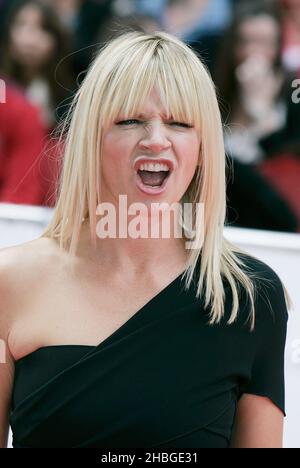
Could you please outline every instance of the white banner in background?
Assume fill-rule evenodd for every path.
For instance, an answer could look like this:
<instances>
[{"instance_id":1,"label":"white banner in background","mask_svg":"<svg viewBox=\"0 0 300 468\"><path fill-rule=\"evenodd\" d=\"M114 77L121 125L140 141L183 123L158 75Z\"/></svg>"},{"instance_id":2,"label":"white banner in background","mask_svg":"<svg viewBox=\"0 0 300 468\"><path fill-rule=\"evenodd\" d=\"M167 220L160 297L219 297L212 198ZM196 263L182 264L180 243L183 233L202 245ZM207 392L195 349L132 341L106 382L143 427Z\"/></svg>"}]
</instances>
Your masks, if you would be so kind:
<instances>
[{"instance_id":1,"label":"white banner in background","mask_svg":"<svg viewBox=\"0 0 300 468\"><path fill-rule=\"evenodd\" d=\"M300 448L300 324L300 290L299 286L300 276L300 235L273 232L269 231L260 231L232 228L226 228L224 234L226 238L263 261L275 270L282 280L290 293L295 309L290 313L286 354L286 407L287 417L285 421L285 448ZM38 237L51 218L52 210L47 208L34 207L28 206L0 204L0 247L14 245L29 241Z\"/></svg>"}]
</instances>

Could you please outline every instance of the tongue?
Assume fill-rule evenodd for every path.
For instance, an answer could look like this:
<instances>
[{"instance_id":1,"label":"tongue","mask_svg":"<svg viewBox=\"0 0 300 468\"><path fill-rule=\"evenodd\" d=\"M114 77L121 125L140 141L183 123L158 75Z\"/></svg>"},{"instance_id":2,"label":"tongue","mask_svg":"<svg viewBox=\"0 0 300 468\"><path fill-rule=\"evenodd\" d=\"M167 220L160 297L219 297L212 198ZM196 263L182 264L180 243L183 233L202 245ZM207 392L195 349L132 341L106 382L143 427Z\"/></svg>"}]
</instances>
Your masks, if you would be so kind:
<instances>
[{"instance_id":1,"label":"tongue","mask_svg":"<svg viewBox=\"0 0 300 468\"><path fill-rule=\"evenodd\" d=\"M157 172L143 171L139 171L139 174L141 178L144 185L155 186L161 186L167 175L166 171Z\"/></svg>"}]
</instances>

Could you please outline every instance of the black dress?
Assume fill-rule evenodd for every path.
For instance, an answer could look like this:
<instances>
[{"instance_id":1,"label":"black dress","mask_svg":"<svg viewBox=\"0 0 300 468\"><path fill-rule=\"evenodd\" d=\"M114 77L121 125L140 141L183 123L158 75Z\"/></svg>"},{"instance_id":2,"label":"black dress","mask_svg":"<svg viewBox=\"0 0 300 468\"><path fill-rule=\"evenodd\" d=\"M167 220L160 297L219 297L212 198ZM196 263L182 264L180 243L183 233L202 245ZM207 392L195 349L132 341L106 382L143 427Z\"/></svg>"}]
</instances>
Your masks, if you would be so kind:
<instances>
[{"instance_id":1,"label":"black dress","mask_svg":"<svg viewBox=\"0 0 300 468\"><path fill-rule=\"evenodd\" d=\"M242 290L238 320L232 325L227 325L232 303L231 289L224 279L226 297L224 318L219 325L207 325L208 311L203 308L203 298L196 299L196 282L185 292L181 274L152 299L116 331L97 346L63 345L42 347L15 362L15 374L10 421L13 433L13 447L26 447L163 448L229 448L238 399L245 393L267 396L285 413L284 376L284 354L288 316L282 285L278 276L268 265L248 255L243 257L258 275L268 280L256 282L256 329L251 333L248 321L249 307L245 294ZM199 273L200 261L195 270Z\"/></svg>"}]
</instances>

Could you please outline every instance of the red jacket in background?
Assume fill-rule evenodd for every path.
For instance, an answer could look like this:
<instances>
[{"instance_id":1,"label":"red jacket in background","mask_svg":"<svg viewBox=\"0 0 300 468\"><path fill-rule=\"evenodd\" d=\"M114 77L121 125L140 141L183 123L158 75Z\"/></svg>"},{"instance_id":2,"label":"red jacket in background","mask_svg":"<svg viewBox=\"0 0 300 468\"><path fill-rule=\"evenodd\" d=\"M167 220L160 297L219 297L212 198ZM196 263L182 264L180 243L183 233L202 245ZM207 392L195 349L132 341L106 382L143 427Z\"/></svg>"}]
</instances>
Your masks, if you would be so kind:
<instances>
[{"instance_id":1,"label":"red jacket in background","mask_svg":"<svg viewBox=\"0 0 300 468\"><path fill-rule=\"evenodd\" d=\"M47 203L49 196L50 185L48 175L45 171L45 155L43 155L43 150L46 146L47 138L47 131L42 124L38 108L29 103L20 90L10 85L6 85L6 103L0 103L0 202L37 205L52 205Z\"/></svg>"}]
</instances>

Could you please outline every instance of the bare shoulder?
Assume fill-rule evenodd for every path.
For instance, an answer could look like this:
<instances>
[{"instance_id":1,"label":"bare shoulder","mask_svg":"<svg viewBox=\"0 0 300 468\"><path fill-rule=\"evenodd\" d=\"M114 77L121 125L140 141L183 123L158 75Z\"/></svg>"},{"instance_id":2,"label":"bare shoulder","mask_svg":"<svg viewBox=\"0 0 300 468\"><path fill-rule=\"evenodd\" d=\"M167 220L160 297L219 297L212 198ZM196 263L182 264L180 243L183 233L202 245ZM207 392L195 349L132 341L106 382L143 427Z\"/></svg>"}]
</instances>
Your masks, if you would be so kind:
<instances>
[{"instance_id":1,"label":"bare shoulder","mask_svg":"<svg viewBox=\"0 0 300 468\"><path fill-rule=\"evenodd\" d=\"M0 332L8 328L10 323L15 317L15 315L20 308L19 306L24 300L26 296L33 293L37 283L36 282L45 276L55 261L55 258L59 255L57 246L54 240L46 238L38 238L38 239L15 246L2 248L0 250Z\"/></svg>"},{"instance_id":2,"label":"bare shoulder","mask_svg":"<svg viewBox=\"0 0 300 468\"><path fill-rule=\"evenodd\" d=\"M16 246L3 248L0 249L0 388L0 447L7 447L10 403L14 378L14 360L9 343L10 335L13 325L22 312L26 298L37 289L37 277L41 275L47 264L47 255L50 259L51 245L51 241L46 239L39 239Z\"/></svg>"},{"instance_id":3,"label":"bare shoulder","mask_svg":"<svg viewBox=\"0 0 300 468\"><path fill-rule=\"evenodd\" d=\"M12 282L14 286L17 286L18 282L23 283L41 274L55 259L59 254L59 250L56 242L48 238L39 238L32 241L10 247L0 249L0 280L8 283Z\"/></svg>"}]
</instances>

